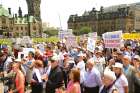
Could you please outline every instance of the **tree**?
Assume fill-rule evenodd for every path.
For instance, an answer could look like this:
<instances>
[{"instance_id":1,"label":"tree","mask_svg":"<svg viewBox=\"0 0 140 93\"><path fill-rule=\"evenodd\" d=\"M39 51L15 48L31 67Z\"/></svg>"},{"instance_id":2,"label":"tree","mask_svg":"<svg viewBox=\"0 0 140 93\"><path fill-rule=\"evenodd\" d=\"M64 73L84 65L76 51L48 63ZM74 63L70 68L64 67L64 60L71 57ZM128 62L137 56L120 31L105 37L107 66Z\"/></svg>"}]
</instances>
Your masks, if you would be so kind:
<instances>
[{"instance_id":1,"label":"tree","mask_svg":"<svg viewBox=\"0 0 140 93\"><path fill-rule=\"evenodd\" d=\"M48 28L43 32L45 33L49 36L54 36L58 35L59 30L55 28L51 27L52 28Z\"/></svg>"},{"instance_id":2,"label":"tree","mask_svg":"<svg viewBox=\"0 0 140 93\"><path fill-rule=\"evenodd\" d=\"M84 26L86 27L81 27L80 30L75 30L74 29L73 34L77 36L90 33L91 31L92 33L92 29L90 27Z\"/></svg>"}]
</instances>

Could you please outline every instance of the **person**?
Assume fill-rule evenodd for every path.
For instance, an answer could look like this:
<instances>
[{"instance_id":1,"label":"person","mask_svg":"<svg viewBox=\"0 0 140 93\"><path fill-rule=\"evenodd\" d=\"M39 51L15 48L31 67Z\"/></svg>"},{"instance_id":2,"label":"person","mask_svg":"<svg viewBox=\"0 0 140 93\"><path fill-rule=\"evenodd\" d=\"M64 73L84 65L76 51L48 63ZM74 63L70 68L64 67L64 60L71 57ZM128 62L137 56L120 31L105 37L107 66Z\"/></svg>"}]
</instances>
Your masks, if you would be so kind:
<instances>
[{"instance_id":1,"label":"person","mask_svg":"<svg viewBox=\"0 0 140 93\"><path fill-rule=\"evenodd\" d=\"M64 54L64 58L63 62L62 67L61 67L63 72L64 80L65 87L67 87L68 79L68 75L70 71L71 67L70 69L69 59L69 55L66 53Z\"/></svg>"},{"instance_id":2,"label":"person","mask_svg":"<svg viewBox=\"0 0 140 93\"><path fill-rule=\"evenodd\" d=\"M80 84L80 71L78 69L74 68L75 69L72 69L69 76L70 80L67 86L67 88L66 93L81 93Z\"/></svg>"},{"instance_id":3,"label":"person","mask_svg":"<svg viewBox=\"0 0 140 93\"><path fill-rule=\"evenodd\" d=\"M51 58L50 63L51 61L51 70L48 77L47 75L45 79L46 81L46 93L55 93L57 89L58 90L62 88L64 84L63 83L63 74L62 70L59 66L58 63L59 65L58 60L59 60L58 55L54 53L52 57Z\"/></svg>"},{"instance_id":4,"label":"person","mask_svg":"<svg viewBox=\"0 0 140 93\"><path fill-rule=\"evenodd\" d=\"M32 72L33 75L31 81L31 83L32 93L42 93L43 89L43 82L41 77L42 75L41 74L43 67L43 62L40 60L36 60L34 63L33 74Z\"/></svg>"},{"instance_id":5,"label":"person","mask_svg":"<svg viewBox=\"0 0 140 93\"><path fill-rule=\"evenodd\" d=\"M135 82L134 81L135 86L135 90L134 88L135 92L133 93L140 93L140 82L138 82L140 78L140 56L139 55L135 55L133 61L134 67L135 67L137 72L136 73L136 77L138 77L134 80Z\"/></svg>"},{"instance_id":6,"label":"person","mask_svg":"<svg viewBox=\"0 0 140 93\"><path fill-rule=\"evenodd\" d=\"M36 50L34 58L35 60L39 60L44 61L42 54L41 56L41 52L42 51Z\"/></svg>"},{"instance_id":7,"label":"person","mask_svg":"<svg viewBox=\"0 0 140 93\"><path fill-rule=\"evenodd\" d=\"M33 69L33 64L35 60L34 59L34 54L31 50L28 54L28 55L27 59L24 60L26 60L24 64L23 65L24 68L26 72L26 84L28 87L31 81L32 75L32 69L33 71L32 67Z\"/></svg>"},{"instance_id":8,"label":"person","mask_svg":"<svg viewBox=\"0 0 140 93\"><path fill-rule=\"evenodd\" d=\"M114 59L110 59L107 66L106 66L105 70L111 70L112 72L113 68L114 63L115 65L115 60Z\"/></svg>"},{"instance_id":9,"label":"person","mask_svg":"<svg viewBox=\"0 0 140 93\"><path fill-rule=\"evenodd\" d=\"M123 73L123 64L119 63L116 62L114 66L113 65L113 69L116 75L116 81L114 83L117 88L118 88L119 92L120 93L128 93L128 81L126 77Z\"/></svg>"},{"instance_id":10,"label":"person","mask_svg":"<svg viewBox=\"0 0 140 93\"><path fill-rule=\"evenodd\" d=\"M101 74L102 76L103 73L105 61L105 59L106 58L102 57L102 52L103 51L99 50L95 52L95 56L93 57L95 64L95 69L96 67Z\"/></svg>"},{"instance_id":11,"label":"person","mask_svg":"<svg viewBox=\"0 0 140 93\"><path fill-rule=\"evenodd\" d=\"M87 64L87 70L84 76L85 76L84 81L84 91L85 89L84 93L93 93L94 90L94 93L99 93L99 87L101 87L102 83L101 76L100 72L94 67L94 58L93 60L92 58L88 60L86 66Z\"/></svg>"},{"instance_id":12,"label":"person","mask_svg":"<svg viewBox=\"0 0 140 93\"><path fill-rule=\"evenodd\" d=\"M123 64L123 71L128 81L129 86L128 84L129 88L129 93L134 93L135 89L135 85L134 84L135 82L139 82L139 80L137 76L136 77L136 72L137 72L135 68L133 67L135 66L130 65L131 61L131 57L127 55L125 55L122 60Z\"/></svg>"},{"instance_id":13,"label":"person","mask_svg":"<svg viewBox=\"0 0 140 93\"><path fill-rule=\"evenodd\" d=\"M12 61L13 63L12 59L13 58L6 53L2 51L0 51L1 52L0 55L0 72L6 71L6 73L9 69L8 70L8 66Z\"/></svg>"},{"instance_id":14,"label":"person","mask_svg":"<svg viewBox=\"0 0 140 93\"><path fill-rule=\"evenodd\" d=\"M82 52L77 55L78 57L78 62L76 66L76 68L80 70L80 79L81 89L81 93L83 93L83 85L84 79L85 67L85 63L83 59L84 55Z\"/></svg>"},{"instance_id":15,"label":"person","mask_svg":"<svg viewBox=\"0 0 140 93\"><path fill-rule=\"evenodd\" d=\"M115 73L114 72L109 70L105 70L103 75L103 79L101 80L103 80L103 84L100 88L100 89L99 93L119 93L118 89L115 87L114 82L116 79Z\"/></svg>"},{"instance_id":16,"label":"person","mask_svg":"<svg viewBox=\"0 0 140 93\"><path fill-rule=\"evenodd\" d=\"M7 93L25 93L24 89L25 87L25 79L24 75L20 69L20 64L18 63L13 63L12 67L14 72L16 73L15 81L14 81L16 88L17 89L11 90Z\"/></svg>"}]
</instances>

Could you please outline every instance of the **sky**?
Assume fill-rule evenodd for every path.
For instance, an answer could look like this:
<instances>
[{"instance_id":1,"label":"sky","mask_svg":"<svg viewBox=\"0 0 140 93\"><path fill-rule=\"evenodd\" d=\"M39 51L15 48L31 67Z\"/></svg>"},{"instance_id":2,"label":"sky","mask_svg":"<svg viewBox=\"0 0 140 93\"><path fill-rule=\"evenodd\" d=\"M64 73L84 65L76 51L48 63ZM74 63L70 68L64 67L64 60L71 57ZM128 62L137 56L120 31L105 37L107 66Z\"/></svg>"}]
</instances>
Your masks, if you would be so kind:
<instances>
[{"instance_id":1,"label":"sky","mask_svg":"<svg viewBox=\"0 0 140 93\"><path fill-rule=\"evenodd\" d=\"M109 6L121 4L127 4L131 3L140 2L140 0L42 0L41 3L41 17L44 23L45 22L49 23L50 26L58 27L62 27L62 29L67 29L67 22L70 15L75 14L81 15L85 12L83 11L88 11L92 10L93 6L94 7L98 9L100 8L100 6L108 7ZM26 0L0 0L3 6L6 8L10 7L12 9L12 13L17 13L19 5L22 9L24 14L27 14L27 9Z\"/></svg>"}]
</instances>

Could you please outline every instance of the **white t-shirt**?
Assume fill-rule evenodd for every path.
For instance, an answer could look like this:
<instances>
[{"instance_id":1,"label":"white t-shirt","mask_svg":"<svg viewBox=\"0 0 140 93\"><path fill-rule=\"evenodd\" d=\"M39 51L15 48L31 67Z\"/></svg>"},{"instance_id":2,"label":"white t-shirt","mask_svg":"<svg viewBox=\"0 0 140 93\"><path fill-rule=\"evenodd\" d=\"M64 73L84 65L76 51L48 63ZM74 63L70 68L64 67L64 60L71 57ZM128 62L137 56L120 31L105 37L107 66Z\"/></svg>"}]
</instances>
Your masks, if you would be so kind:
<instances>
[{"instance_id":1,"label":"white t-shirt","mask_svg":"<svg viewBox=\"0 0 140 93\"><path fill-rule=\"evenodd\" d=\"M79 61L76 67L76 68L80 69L80 83L83 83L84 81L84 77L85 69L85 65L84 61L81 61L80 63Z\"/></svg>"},{"instance_id":2,"label":"white t-shirt","mask_svg":"<svg viewBox=\"0 0 140 93\"><path fill-rule=\"evenodd\" d=\"M81 61L80 63L79 61L76 67L80 69L80 71L85 71L85 65L84 61Z\"/></svg>"},{"instance_id":3,"label":"white t-shirt","mask_svg":"<svg viewBox=\"0 0 140 93\"><path fill-rule=\"evenodd\" d=\"M119 93L126 93L124 91L124 87L128 86L128 81L124 74L123 74L116 80L115 85L118 89L119 91Z\"/></svg>"}]
</instances>

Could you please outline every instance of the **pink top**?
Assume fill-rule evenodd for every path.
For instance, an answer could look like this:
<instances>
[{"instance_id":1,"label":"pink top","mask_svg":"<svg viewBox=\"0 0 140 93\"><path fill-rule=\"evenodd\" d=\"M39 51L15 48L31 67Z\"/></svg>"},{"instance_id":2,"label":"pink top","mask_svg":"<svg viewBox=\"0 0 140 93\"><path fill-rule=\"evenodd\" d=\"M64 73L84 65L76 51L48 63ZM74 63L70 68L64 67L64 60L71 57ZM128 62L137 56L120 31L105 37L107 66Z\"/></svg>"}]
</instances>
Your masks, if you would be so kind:
<instances>
[{"instance_id":1,"label":"pink top","mask_svg":"<svg viewBox=\"0 0 140 93\"><path fill-rule=\"evenodd\" d=\"M22 72L18 72L15 79L16 88L19 88L17 87L21 86L19 90L18 89L18 93L24 93L24 87L25 89L24 85L25 79L24 78L24 74L23 76ZM18 83L21 82L22 81L22 83ZM20 85L21 84L23 85Z\"/></svg>"},{"instance_id":2,"label":"pink top","mask_svg":"<svg viewBox=\"0 0 140 93\"><path fill-rule=\"evenodd\" d=\"M78 92L76 93L81 93L80 86L81 85L77 82L74 83L71 81L70 80L67 86L67 92L65 93L72 93L72 91L74 87L75 84L79 85L78 86Z\"/></svg>"}]
</instances>

